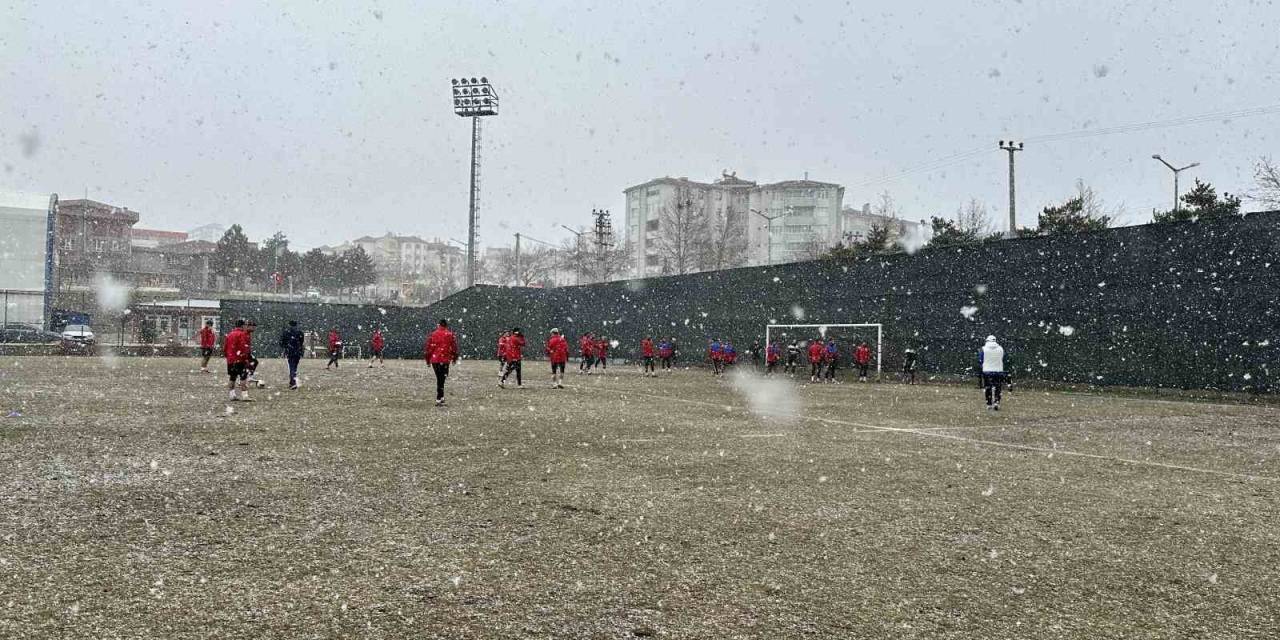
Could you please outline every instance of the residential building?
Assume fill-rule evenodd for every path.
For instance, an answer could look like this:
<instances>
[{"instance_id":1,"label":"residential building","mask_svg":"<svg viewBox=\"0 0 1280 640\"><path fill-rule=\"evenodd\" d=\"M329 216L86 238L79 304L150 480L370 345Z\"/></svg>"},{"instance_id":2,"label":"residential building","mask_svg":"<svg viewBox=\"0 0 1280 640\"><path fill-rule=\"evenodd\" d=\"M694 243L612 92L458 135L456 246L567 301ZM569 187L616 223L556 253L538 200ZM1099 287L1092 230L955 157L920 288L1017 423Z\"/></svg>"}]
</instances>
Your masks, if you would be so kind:
<instances>
[{"instance_id":1,"label":"residential building","mask_svg":"<svg viewBox=\"0 0 1280 640\"><path fill-rule=\"evenodd\" d=\"M429 241L413 235L403 236L388 232L382 236L366 236L335 246L323 246L317 248L330 255L340 255L359 245L372 259L378 274L378 279L369 292L377 298L419 302L431 302L457 290L457 282L463 269L464 251L438 239Z\"/></svg>"},{"instance_id":2,"label":"residential building","mask_svg":"<svg viewBox=\"0 0 1280 640\"><path fill-rule=\"evenodd\" d=\"M873 213L869 203L865 203L861 209L855 209L851 207L844 208L841 213L842 223L842 232L840 241L845 244L854 244L864 239L874 226L888 226L892 228L898 238L916 237L922 241L929 226L925 221L915 222L896 217Z\"/></svg>"},{"instance_id":3,"label":"residential building","mask_svg":"<svg viewBox=\"0 0 1280 640\"><path fill-rule=\"evenodd\" d=\"M837 184L804 179L765 184L738 178L736 174L724 172L719 180L709 183L670 177L658 178L626 189L626 242L633 254L634 276L641 277L791 261L809 258L841 240L841 207L845 188ZM683 234L679 229L663 228L665 219L667 226L676 225L695 230L702 237L688 243L679 239Z\"/></svg>"},{"instance_id":4,"label":"residential building","mask_svg":"<svg viewBox=\"0 0 1280 640\"><path fill-rule=\"evenodd\" d=\"M222 225L214 223L209 223L192 229L187 232L187 239L194 241L217 242L224 236L227 229Z\"/></svg>"},{"instance_id":5,"label":"residential building","mask_svg":"<svg viewBox=\"0 0 1280 640\"><path fill-rule=\"evenodd\" d=\"M136 248L141 247L152 248L185 242L189 239L186 232L143 229L134 227L130 232L130 244Z\"/></svg>"}]
</instances>

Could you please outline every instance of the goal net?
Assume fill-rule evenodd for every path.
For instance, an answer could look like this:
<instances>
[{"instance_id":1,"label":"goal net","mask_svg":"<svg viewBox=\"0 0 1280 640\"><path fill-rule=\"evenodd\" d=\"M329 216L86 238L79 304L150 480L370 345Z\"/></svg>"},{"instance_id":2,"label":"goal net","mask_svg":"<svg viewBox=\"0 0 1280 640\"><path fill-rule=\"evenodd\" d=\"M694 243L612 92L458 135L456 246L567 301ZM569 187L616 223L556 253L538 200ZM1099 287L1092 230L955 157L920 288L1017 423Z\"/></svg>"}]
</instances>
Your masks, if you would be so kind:
<instances>
[{"instance_id":1,"label":"goal net","mask_svg":"<svg viewBox=\"0 0 1280 640\"><path fill-rule=\"evenodd\" d=\"M882 373L883 349L883 326L879 323L845 324L770 324L766 326L766 345L776 340L785 355L787 346L794 342L798 343L803 361L810 342L817 339L828 340L835 339L839 347L841 360L846 367L852 362L853 349L861 342L865 341L871 349L874 369L878 374Z\"/></svg>"},{"instance_id":2,"label":"goal net","mask_svg":"<svg viewBox=\"0 0 1280 640\"><path fill-rule=\"evenodd\" d=\"M363 359L362 349L361 345L352 345L344 344L341 348L341 355L343 359L352 359L353 357L358 360Z\"/></svg>"}]
</instances>

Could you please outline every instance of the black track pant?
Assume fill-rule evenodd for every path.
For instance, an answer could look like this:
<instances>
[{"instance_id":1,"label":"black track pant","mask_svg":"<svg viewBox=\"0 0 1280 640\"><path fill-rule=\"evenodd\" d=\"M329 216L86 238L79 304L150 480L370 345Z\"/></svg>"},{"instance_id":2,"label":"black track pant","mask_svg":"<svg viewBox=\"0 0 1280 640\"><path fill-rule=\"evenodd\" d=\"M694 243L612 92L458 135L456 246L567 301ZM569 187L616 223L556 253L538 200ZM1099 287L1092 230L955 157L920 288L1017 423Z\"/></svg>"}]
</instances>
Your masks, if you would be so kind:
<instances>
[{"instance_id":1,"label":"black track pant","mask_svg":"<svg viewBox=\"0 0 1280 640\"><path fill-rule=\"evenodd\" d=\"M332 366L337 367L339 364L339 359L340 351L336 349L330 351L330 357L326 367Z\"/></svg>"},{"instance_id":2,"label":"black track pant","mask_svg":"<svg viewBox=\"0 0 1280 640\"><path fill-rule=\"evenodd\" d=\"M513 371L515 374L517 385L522 385L522 360L509 360L507 363L506 368L501 379L504 383Z\"/></svg>"},{"instance_id":3,"label":"black track pant","mask_svg":"<svg viewBox=\"0 0 1280 640\"><path fill-rule=\"evenodd\" d=\"M986 402L988 406L1001 403L1002 390L1005 382L1005 373L983 373L982 376Z\"/></svg>"},{"instance_id":4,"label":"black track pant","mask_svg":"<svg viewBox=\"0 0 1280 640\"><path fill-rule=\"evenodd\" d=\"M648 373L651 372L655 372L654 358L651 356L647 356L643 358L644 366L644 372Z\"/></svg>"},{"instance_id":5,"label":"black track pant","mask_svg":"<svg viewBox=\"0 0 1280 640\"><path fill-rule=\"evenodd\" d=\"M661 360L661 369L672 369L672 357L662 357Z\"/></svg>"},{"instance_id":6,"label":"black track pant","mask_svg":"<svg viewBox=\"0 0 1280 640\"><path fill-rule=\"evenodd\" d=\"M445 383L449 373L449 363L431 363L432 368L436 378L436 400L443 400L444 396Z\"/></svg>"}]
</instances>

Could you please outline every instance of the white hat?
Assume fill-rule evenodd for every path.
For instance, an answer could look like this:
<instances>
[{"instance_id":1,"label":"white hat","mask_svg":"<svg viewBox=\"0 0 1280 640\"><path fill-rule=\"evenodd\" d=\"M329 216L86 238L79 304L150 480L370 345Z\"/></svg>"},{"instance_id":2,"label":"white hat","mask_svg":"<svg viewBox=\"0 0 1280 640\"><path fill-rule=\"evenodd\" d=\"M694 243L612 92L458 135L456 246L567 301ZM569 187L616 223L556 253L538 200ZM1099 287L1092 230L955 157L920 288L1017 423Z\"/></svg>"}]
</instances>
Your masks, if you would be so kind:
<instances>
[{"instance_id":1,"label":"white hat","mask_svg":"<svg viewBox=\"0 0 1280 640\"><path fill-rule=\"evenodd\" d=\"M996 342L996 336L992 335L989 335L986 339L987 342Z\"/></svg>"},{"instance_id":2,"label":"white hat","mask_svg":"<svg viewBox=\"0 0 1280 640\"><path fill-rule=\"evenodd\" d=\"M559 334L560 332L561 331L557 328L552 328L551 331L551 333L555 334Z\"/></svg>"}]
</instances>

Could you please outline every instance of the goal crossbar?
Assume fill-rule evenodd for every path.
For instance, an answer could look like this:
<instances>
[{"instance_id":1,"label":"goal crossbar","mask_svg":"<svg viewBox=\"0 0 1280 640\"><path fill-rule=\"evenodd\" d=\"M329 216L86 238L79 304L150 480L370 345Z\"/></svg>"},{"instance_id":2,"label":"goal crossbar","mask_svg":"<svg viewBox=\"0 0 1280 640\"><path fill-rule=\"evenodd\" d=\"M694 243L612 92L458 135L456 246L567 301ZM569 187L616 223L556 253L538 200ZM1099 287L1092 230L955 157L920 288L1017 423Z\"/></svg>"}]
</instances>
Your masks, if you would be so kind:
<instances>
[{"instance_id":1,"label":"goal crossbar","mask_svg":"<svg viewBox=\"0 0 1280 640\"><path fill-rule=\"evenodd\" d=\"M877 374L882 374L883 325L879 323L811 323L807 324L766 324L765 346L771 344L771 335L778 329L812 329L823 335L827 334L826 329L834 328L851 329L874 329L876 333L876 361L875 366Z\"/></svg>"}]
</instances>

